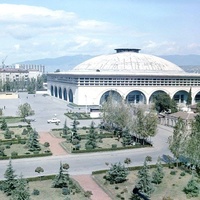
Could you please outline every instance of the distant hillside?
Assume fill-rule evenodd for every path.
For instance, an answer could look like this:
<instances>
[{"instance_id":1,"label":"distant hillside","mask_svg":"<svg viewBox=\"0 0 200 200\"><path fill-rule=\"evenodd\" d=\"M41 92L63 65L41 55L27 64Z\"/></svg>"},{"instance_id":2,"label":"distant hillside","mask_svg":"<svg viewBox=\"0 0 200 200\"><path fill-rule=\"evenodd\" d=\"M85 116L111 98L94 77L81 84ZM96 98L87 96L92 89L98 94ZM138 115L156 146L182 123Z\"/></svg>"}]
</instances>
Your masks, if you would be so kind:
<instances>
[{"instance_id":1,"label":"distant hillside","mask_svg":"<svg viewBox=\"0 0 200 200\"><path fill-rule=\"evenodd\" d=\"M66 71L71 69L82 62L83 62L96 56L88 55L75 55L73 56L64 56L56 58L50 58L35 60L31 60L22 62L20 63L27 64L41 64L46 66L46 72L53 72L57 69L60 69L60 71ZM186 71L191 72L195 72L200 73L200 55L160 55L159 57L163 58L181 67Z\"/></svg>"},{"instance_id":2,"label":"distant hillside","mask_svg":"<svg viewBox=\"0 0 200 200\"><path fill-rule=\"evenodd\" d=\"M163 55L159 56L174 63L179 66L193 66L191 65L195 66L200 65L200 55L170 55L162 56Z\"/></svg>"},{"instance_id":3,"label":"distant hillside","mask_svg":"<svg viewBox=\"0 0 200 200\"><path fill-rule=\"evenodd\" d=\"M66 71L71 69L77 65L95 56L87 55L75 55L73 56L64 56L56 58L50 58L35 60L30 60L22 62L19 63L22 64L40 64L45 65L46 69L46 72L53 72L58 69L60 69L60 71Z\"/></svg>"}]
</instances>

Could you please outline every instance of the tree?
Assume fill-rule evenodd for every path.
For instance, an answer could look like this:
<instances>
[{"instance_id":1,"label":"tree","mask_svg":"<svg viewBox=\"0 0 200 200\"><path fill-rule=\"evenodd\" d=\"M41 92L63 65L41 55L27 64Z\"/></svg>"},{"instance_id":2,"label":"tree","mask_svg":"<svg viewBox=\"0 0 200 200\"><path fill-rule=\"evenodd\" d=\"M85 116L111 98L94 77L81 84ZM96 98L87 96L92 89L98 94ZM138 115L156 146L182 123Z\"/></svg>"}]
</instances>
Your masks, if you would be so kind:
<instances>
[{"instance_id":1,"label":"tree","mask_svg":"<svg viewBox=\"0 0 200 200\"><path fill-rule=\"evenodd\" d=\"M18 112L19 116L20 116L25 119L25 117L32 115L34 115L34 112L31 108L30 104L26 103L23 104L18 107Z\"/></svg>"},{"instance_id":2,"label":"tree","mask_svg":"<svg viewBox=\"0 0 200 200\"><path fill-rule=\"evenodd\" d=\"M68 174L64 174L63 171L63 167L61 162L60 165L59 174L55 176L52 186L54 188L60 188L67 187L67 180L69 177L69 175Z\"/></svg>"},{"instance_id":3,"label":"tree","mask_svg":"<svg viewBox=\"0 0 200 200\"><path fill-rule=\"evenodd\" d=\"M10 158L9 163L6 170L4 174L5 182L4 180L2 184L2 188L4 192L4 194L5 192L8 196L12 194L12 192L16 187L16 175L14 174L15 172L13 169L11 160Z\"/></svg>"},{"instance_id":4,"label":"tree","mask_svg":"<svg viewBox=\"0 0 200 200\"><path fill-rule=\"evenodd\" d=\"M125 158L124 163L128 165L131 163L131 159L129 158Z\"/></svg>"},{"instance_id":5,"label":"tree","mask_svg":"<svg viewBox=\"0 0 200 200\"><path fill-rule=\"evenodd\" d=\"M123 146L126 146L134 144L133 143L133 137L127 129L126 129L122 131L122 142Z\"/></svg>"},{"instance_id":6,"label":"tree","mask_svg":"<svg viewBox=\"0 0 200 200\"><path fill-rule=\"evenodd\" d=\"M0 156L5 156L4 149L5 151L5 147L0 145Z\"/></svg>"},{"instance_id":7,"label":"tree","mask_svg":"<svg viewBox=\"0 0 200 200\"><path fill-rule=\"evenodd\" d=\"M65 119L64 128L63 126L63 131L62 135L65 136L67 136L69 132L69 128L67 126L67 121Z\"/></svg>"},{"instance_id":8,"label":"tree","mask_svg":"<svg viewBox=\"0 0 200 200\"><path fill-rule=\"evenodd\" d=\"M27 146L30 152L31 151L40 151L41 149L38 139L38 134L35 130L31 130L33 131L29 133L29 137L27 141Z\"/></svg>"},{"instance_id":9,"label":"tree","mask_svg":"<svg viewBox=\"0 0 200 200\"><path fill-rule=\"evenodd\" d=\"M200 167L200 152L199 154L200 149L200 145L199 141L200 135L200 115L196 115L198 116L195 116L195 120L192 122L191 127L191 133L188 135L184 144L184 156L190 160L190 163L196 166Z\"/></svg>"},{"instance_id":10,"label":"tree","mask_svg":"<svg viewBox=\"0 0 200 200\"><path fill-rule=\"evenodd\" d=\"M34 78L30 78L32 79L28 79L27 84L27 89L28 93L32 93L31 94L35 93L36 89L36 79Z\"/></svg>"},{"instance_id":11,"label":"tree","mask_svg":"<svg viewBox=\"0 0 200 200\"><path fill-rule=\"evenodd\" d=\"M152 173L152 182L156 184L160 184L161 183L164 176L163 167L161 163L160 158L158 158L156 165L156 167L154 171Z\"/></svg>"},{"instance_id":12,"label":"tree","mask_svg":"<svg viewBox=\"0 0 200 200\"><path fill-rule=\"evenodd\" d=\"M35 173L36 172L39 174L44 172L44 169L42 167L38 167L35 169ZM42 178L42 176L40 176L40 181Z\"/></svg>"},{"instance_id":13,"label":"tree","mask_svg":"<svg viewBox=\"0 0 200 200\"><path fill-rule=\"evenodd\" d=\"M160 112L171 111L171 113L177 112L177 107L176 102L172 99L171 99L169 95L165 93L160 93L154 96L154 100L153 100L155 104L155 108L160 114Z\"/></svg>"},{"instance_id":14,"label":"tree","mask_svg":"<svg viewBox=\"0 0 200 200\"><path fill-rule=\"evenodd\" d=\"M81 139L81 138L77 131L77 124L78 124L76 119L74 119L72 125L72 130L71 128L72 134L72 139L71 140L72 144L76 145L79 144L79 143Z\"/></svg>"},{"instance_id":15,"label":"tree","mask_svg":"<svg viewBox=\"0 0 200 200\"><path fill-rule=\"evenodd\" d=\"M2 130L6 130L8 127L5 119L4 117L2 121L1 128Z\"/></svg>"},{"instance_id":16,"label":"tree","mask_svg":"<svg viewBox=\"0 0 200 200\"><path fill-rule=\"evenodd\" d=\"M152 180L149 170L149 166L147 164L147 160L149 159L145 158L145 160L143 166L138 172L138 177L139 179L136 185L136 188L143 194L147 196L150 196L154 190L152 182Z\"/></svg>"},{"instance_id":17,"label":"tree","mask_svg":"<svg viewBox=\"0 0 200 200\"><path fill-rule=\"evenodd\" d=\"M17 180L16 184L16 188L12 191L11 196L11 200L30 200L30 194L28 184L26 179L23 179L23 178L22 174L18 180Z\"/></svg>"},{"instance_id":18,"label":"tree","mask_svg":"<svg viewBox=\"0 0 200 200\"><path fill-rule=\"evenodd\" d=\"M186 145L184 145L186 137L186 133L187 133L185 122L180 118L178 118L178 120L175 126L174 127L173 135L168 138L169 148L172 153L176 159L177 161L177 167L178 165L178 157L179 159L180 155L182 155L184 151L184 146Z\"/></svg>"},{"instance_id":19,"label":"tree","mask_svg":"<svg viewBox=\"0 0 200 200\"><path fill-rule=\"evenodd\" d=\"M186 103L187 105L191 105L192 101L192 96L191 87L188 94L187 102Z\"/></svg>"},{"instance_id":20,"label":"tree","mask_svg":"<svg viewBox=\"0 0 200 200\"><path fill-rule=\"evenodd\" d=\"M138 108L137 112L136 110L136 115L135 122L133 128L136 135L136 137L142 138L143 139L143 143L144 145L144 140L148 138L156 135L157 125L157 118L155 114L151 111L148 113L144 113L144 111L140 108Z\"/></svg>"},{"instance_id":21,"label":"tree","mask_svg":"<svg viewBox=\"0 0 200 200\"><path fill-rule=\"evenodd\" d=\"M42 76L38 76L37 79L36 86L37 90L42 90L43 88L43 81L44 83L43 78Z\"/></svg>"},{"instance_id":22,"label":"tree","mask_svg":"<svg viewBox=\"0 0 200 200\"><path fill-rule=\"evenodd\" d=\"M113 183L121 183L125 181L126 181L127 176L129 173L128 169L123 165L119 162L120 163L111 164L111 166L109 170L108 170L106 175L105 178L107 180L112 184Z\"/></svg>"},{"instance_id":23,"label":"tree","mask_svg":"<svg viewBox=\"0 0 200 200\"><path fill-rule=\"evenodd\" d=\"M85 144L85 148L88 149L95 149L97 146L97 142L98 136L96 131L95 130L94 126L94 122L92 121L90 126L89 133L87 136L87 142Z\"/></svg>"}]
</instances>

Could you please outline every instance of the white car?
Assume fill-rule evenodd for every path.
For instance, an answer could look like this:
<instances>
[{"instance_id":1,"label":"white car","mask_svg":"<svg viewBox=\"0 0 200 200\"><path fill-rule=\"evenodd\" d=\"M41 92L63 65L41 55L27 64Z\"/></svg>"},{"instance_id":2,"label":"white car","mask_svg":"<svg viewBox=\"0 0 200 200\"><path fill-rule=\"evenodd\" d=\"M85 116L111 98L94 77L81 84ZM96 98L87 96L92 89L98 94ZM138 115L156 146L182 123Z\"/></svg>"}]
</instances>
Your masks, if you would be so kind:
<instances>
[{"instance_id":1,"label":"white car","mask_svg":"<svg viewBox=\"0 0 200 200\"><path fill-rule=\"evenodd\" d=\"M59 124L60 122L60 120L56 118L52 118L52 119L47 120L47 123L54 123Z\"/></svg>"}]
</instances>

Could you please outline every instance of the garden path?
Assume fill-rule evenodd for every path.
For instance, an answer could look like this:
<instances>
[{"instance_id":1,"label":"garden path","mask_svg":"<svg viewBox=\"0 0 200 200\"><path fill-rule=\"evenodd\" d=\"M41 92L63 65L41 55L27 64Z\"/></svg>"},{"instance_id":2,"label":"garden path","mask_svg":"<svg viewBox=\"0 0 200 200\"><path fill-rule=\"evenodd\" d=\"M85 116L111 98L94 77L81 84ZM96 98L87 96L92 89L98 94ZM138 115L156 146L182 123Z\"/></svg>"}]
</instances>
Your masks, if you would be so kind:
<instances>
[{"instance_id":1,"label":"garden path","mask_svg":"<svg viewBox=\"0 0 200 200\"><path fill-rule=\"evenodd\" d=\"M92 191L93 195L91 196L91 200L111 200L111 199L98 185L92 178L93 177L89 174L85 174L83 175L74 175L73 177L80 185L85 191ZM58 144L66 139L60 139L52 136L50 133L46 132L39 132L39 140L42 144L46 142L48 142L50 143L50 147L49 147L54 156L63 155L69 154Z\"/></svg>"}]
</instances>

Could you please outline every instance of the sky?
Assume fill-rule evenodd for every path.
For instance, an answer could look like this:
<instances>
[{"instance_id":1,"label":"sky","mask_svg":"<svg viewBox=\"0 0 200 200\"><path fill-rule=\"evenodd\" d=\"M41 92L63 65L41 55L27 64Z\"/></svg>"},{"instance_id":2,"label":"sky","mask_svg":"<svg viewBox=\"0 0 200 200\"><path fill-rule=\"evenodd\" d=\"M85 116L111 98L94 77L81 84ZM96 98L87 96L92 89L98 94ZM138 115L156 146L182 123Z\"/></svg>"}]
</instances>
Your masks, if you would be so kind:
<instances>
[{"instance_id":1,"label":"sky","mask_svg":"<svg viewBox=\"0 0 200 200\"><path fill-rule=\"evenodd\" d=\"M113 53L115 48L137 48L141 49L141 53L145 53L155 55L175 55L200 54L200 0L109 0L0 0L0 60L5 62L5 64L12 64L27 60L33 60L45 58L54 58L69 55L77 55L81 54L88 55L97 55Z\"/></svg>"}]
</instances>

